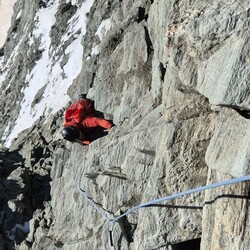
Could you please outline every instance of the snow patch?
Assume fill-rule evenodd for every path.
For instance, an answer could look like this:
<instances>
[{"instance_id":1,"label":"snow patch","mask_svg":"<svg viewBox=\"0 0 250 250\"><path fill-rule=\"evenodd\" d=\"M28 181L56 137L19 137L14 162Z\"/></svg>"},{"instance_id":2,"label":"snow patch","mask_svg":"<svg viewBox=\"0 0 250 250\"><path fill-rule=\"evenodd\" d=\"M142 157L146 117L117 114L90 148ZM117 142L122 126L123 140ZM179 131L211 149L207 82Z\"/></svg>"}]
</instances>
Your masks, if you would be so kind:
<instances>
[{"instance_id":1,"label":"snow patch","mask_svg":"<svg viewBox=\"0 0 250 250\"><path fill-rule=\"evenodd\" d=\"M78 0L67 0L66 3L70 3L70 1L72 5L77 5L78 4Z\"/></svg>"},{"instance_id":2,"label":"snow patch","mask_svg":"<svg viewBox=\"0 0 250 250\"><path fill-rule=\"evenodd\" d=\"M4 146L8 147L11 145L11 141L22 131L32 126L36 120L44 116L47 118L52 114L64 107L68 103L69 99L66 93L75 78L79 75L82 65L83 48L81 44L82 37L86 32L87 18L86 14L89 12L94 0L88 0L84 2L73 17L69 20L67 32L62 38L62 44L68 40L72 35L75 38L71 44L66 48L65 53L69 55L68 61L61 69L59 58L52 60L50 48L51 40L49 35L51 28L55 21L55 17L59 4L59 0L57 0L50 7L39 10L36 17L36 29L33 33L34 37L41 39L41 45L39 49L43 51L41 58L37 62L35 66L27 76L25 81L29 84L21 91L24 95L22 102L17 104L21 105L20 113L10 134L7 138ZM40 89L44 88L44 91L39 99L37 104L35 98L37 93Z\"/></svg>"},{"instance_id":3,"label":"snow patch","mask_svg":"<svg viewBox=\"0 0 250 250\"><path fill-rule=\"evenodd\" d=\"M110 31L111 25L111 19L109 18L110 19L103 20L99 26L95 34L96 35L100 38L101 42L103 38L106 34L109 29Z\"/></svg>"},{"instance_id":4,"label":"snow patch","mask_svg":"<svg viewBox=\"0 0 250 250\"><path fill-rule=\"evenodd\" d=\"M101 42L103 38L106 34L109 29L110 31L111 25L111 19L109 18L110 19L103 20L99 26L95 34L95 35L99 37L99 38ZM94 46L96 47L93 47L90 54L91 54L91 56L96 55L100 54L99 53L98 45ZM85 59L87 60L91 59L89 58L91 57L89 56Z\"/></svg>"},{"instance_id":5,"label":"snow patch","mask_svg":"<svg viewBox=\"0 0 250 250\"><path fill-rule=\"evenodd\" d=\"M22 11L23 10L20 10L17 15L16 18L17 19L19 19L21 17Z\"/></svg>"},{"instance_id":6,"label":"snow patch","mask_svg":"<svg viewBox=\"0 0 250 250\"><path fill-rule=\"evenodd\" d=\"M91 52L91 56L99 54L98 46L97 45L93 48L92 48ZM88 57L87 60L89 59Z\"/></svg>"}]
</instances>

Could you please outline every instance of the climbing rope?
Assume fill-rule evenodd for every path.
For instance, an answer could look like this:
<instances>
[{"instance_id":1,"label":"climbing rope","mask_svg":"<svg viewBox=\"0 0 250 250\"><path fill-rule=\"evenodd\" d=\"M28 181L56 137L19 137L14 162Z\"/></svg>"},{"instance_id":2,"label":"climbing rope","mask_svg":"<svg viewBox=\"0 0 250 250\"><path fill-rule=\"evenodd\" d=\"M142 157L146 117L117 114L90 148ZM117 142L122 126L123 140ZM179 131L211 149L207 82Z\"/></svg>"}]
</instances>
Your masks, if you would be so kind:
<instances>
[{"instance_id":1,"label":"climbing rope","mask_svg":"<svg viewBox=\"0 0 250 250\"><path fill-rule=\"evenodd\" d=\"M231 179L216 183L205 186L203 186L185 191L180 193L165 197L157 199L141 204L130 209L126 212L121 215L110 221L110 223L114 223L121 219L123 217L133 212L138 209L161 202L174 199L180 197L190 194L203 191L210 189L211 189L236 183L245 181L250 180L250 175L245 176Z\"/></svg>"},{"instance_id":2,"label":"climbing rope","mask_svg":"<svg viewBox=\"0 0 250 250\"><path fill-rule=\"evenodd\" d=\"M79 179L78 184L78 189L80 193L85 199L86 201L90 203L93 207L104 219L105 220L109 222L110 220L106 215L96 204L86 193L81 187L81 181L83 174L83 170L82 172Z\"/></svg>"},{"instance_id":3,"label":"climbing rope","mask_svg":"<svg viewBox=\"0 0 250 250\"><path fill-rule=\"evenodd\" d=\"M190 194L207 190L212 189L219 187L237 183L250 180L250 175L240 177L231 179L216 183L192 189L179 193L150 201L136 206L128 210L124 213L119 216L115 217L113 220L109 219L106 215L96 204L86 193L80 186L83 173L82 171L78 184L78 188L81 194L93 207L109 224L111 229L109 229L110 243L113 248L112 232L113 230L114 223L119 221L122 218L128 215L141 208L149 206L160 202L167 201Z\"/></svg>"}]
</instances>

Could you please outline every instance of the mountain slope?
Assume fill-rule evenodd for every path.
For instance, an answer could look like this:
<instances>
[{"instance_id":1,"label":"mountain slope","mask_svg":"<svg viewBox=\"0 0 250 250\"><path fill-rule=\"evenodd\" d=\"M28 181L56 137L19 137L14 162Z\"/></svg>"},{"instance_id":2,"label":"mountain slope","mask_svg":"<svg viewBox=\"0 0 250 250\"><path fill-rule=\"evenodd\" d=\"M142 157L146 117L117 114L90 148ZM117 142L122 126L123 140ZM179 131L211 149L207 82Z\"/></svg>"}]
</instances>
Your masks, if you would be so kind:
<instances>
[{"instance_id":1,"label":"mountain slope","mask_svg":"<svg viewBox=\"0 0 250 250\"><path fill-rule=\"evenodd\" d=\"M222 180L249 174L248 120L234 109L250 110L249 99L247 56L249 48L247 31L249 3L236 1L215 1L211 4L201 1L184 2L159 0L115 1L74 0L26 1L18 0L15 6L15 12L1 58L1 111L0 121L1 149L1 191L7 194L0 196L2 203L0 210L1 244L11 249L15 245L15 249L107 249L112 245L117 249L178 249L177 243L190 244L186 241L197 239L199 249L246 249L249 244L249 183L241 183L183 197L164 204L139 209L111 227L99 211L111 220L132 207L144 202ZM82 93L87 93L89 98L95 99L95 107L116 124L107 135L86 146L63 141L60 134L62 127L64 109ZM101 211L96 210L78 189L82 190ZM112 229L111 238L108 229Z\"/></svg>"}]
</instances>

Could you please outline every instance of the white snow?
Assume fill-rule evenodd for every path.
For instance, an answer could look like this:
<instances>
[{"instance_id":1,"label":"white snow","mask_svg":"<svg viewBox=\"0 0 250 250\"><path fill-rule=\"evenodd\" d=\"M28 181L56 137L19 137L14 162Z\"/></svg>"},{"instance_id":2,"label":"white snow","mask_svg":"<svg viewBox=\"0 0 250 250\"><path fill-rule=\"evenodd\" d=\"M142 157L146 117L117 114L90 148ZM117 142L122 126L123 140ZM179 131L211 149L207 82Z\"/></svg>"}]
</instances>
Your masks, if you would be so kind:
<instances>
[{"instance_id":1,"label":"white snow","mask_svg":"<svg viewBox=\"0 0 250 250\"><path fill-rule=\"evenodd\" d=\"M17 19L19 19L21 17L22 11L23 10L20 10L17 15L16 18Z\"/></svg>"},{"instance_id":2,"label":"white snow","mask_svg":"<svg viewBox=\"0 0 250 250\"><path fill-rule=\"evenodd\" d=\"M95 34L95 35L99 37L99 38L101 42L104 36L105 36L107 32L111 27L111 19L109 18L110 19L103 20L99 26ZM94 47L93 47L90 54L92 55L90 56L97 55L99 54L98 44ZM87 60L91 57L87 57L87 59L85 60Z\"/></svg>"},{"instance_id":3,"label":"white snow","mask_svg":"<svg viewBox=\"0 0 250 250\"><path fill-rule=\"evenodd\" d=\"M98 45L97 45L93 48L92 48L91 52L91 56L99 54ZM88 58L87 57L87 59L88 59Z\"/></svg>"},{"instance_id":4,"label":"white snow","mask_svg":"<svg viewBox=\"0 0 250 250\"><path fill-rule=\"evenodd\" d=\"M77 5L78 4L78 0L67 0L66 3L72 2L70 3L73 5Z\"/></svg>"},{"instance_id":5,"label":"white snow","mask_svg":"<svg viewBox=\"0 0 250 250\"><path fill-rule=\"evenodd\" d=\"M86 32L86 24L87 20L86 13L89 12L94 0L89 0L85 1L74 16L69 20L66 34L62 38L62 44L73 34L75 39L66 49L64 53L69 55L69 60L61 69L60 64L60 58L57 58L56 63L51 56L50 45L51 41L49 35L51 28L55 21L55 14L57 10L59 0L57 0L48 8L40 9L36 17L36 29L33 33L34 37L41 37L41 45L40 49L43 49L42 56L30 73L26 78L27 84L29 85L22 90L24 97L21 103L21 110L13 128L9 136L8 136L4 146L8 147L11 145L11 141L22 131L32 126L37 119L44 115L47 119L49 116L65 106L69 100L69 98L66 93L75 78L79 75L82 65L83 48L81 44L82 37ZM42 98L39 102L32 107L32 103L37 93L41 88L45 88Z\"/></svg>"},{"instance_id":6,"label":"white snow","mask_svg":"<svg viewBox=\"0 0 250 250\"><path fill-rule=\"evenodd\" d=\"M99 26L96 33L95 34L95 35L99 36L100 40L102 41L103 38L107 32L111 27L111 19L109 18L104 20L103 20Z\"/></svg>"}]
</instances>

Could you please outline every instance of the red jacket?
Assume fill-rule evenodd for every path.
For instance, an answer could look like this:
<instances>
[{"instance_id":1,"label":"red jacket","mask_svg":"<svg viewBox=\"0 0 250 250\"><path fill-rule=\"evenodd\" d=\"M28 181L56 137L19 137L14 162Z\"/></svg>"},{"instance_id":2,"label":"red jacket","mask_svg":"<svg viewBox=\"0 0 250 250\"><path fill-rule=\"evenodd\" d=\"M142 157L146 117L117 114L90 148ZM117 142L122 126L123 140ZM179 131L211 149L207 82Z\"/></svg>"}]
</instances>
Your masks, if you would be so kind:
<instances>
[{"instance_id":1,"label":"red jacket","mask_svg":"<svg viewBox=\"0 0 250 250\"><path fill-rule=\"evenodd\" d=\"M64 120L64 126L73 126L78 128L82 134L81 138L79 138L82 142L84 144L90 144L90 141L85 138L89 135L87 134L92 132L90 128L101 127L106 129L110 129L113 125L112 123L102 118L96 117L97 113L94 107L94 103L92 100L88 99L83 99L73 104L66 110Z\"/></svg>"}]
</instances>

